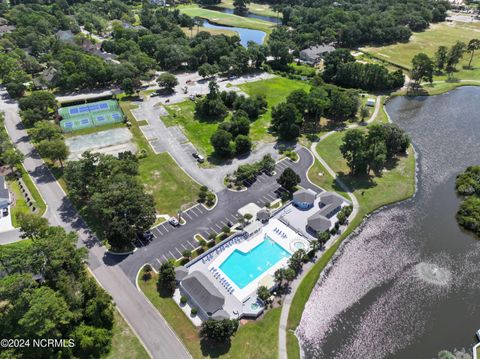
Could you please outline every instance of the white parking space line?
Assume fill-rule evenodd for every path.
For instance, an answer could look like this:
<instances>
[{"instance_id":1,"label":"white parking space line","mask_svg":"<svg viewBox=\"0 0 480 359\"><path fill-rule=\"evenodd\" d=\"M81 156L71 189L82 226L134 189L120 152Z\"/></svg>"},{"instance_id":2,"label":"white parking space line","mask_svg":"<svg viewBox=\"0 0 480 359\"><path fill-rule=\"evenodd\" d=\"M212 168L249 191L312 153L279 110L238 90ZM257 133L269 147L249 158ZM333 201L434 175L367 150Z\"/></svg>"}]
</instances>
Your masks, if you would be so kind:
<instances>
[{"instance_id":1,"label":"white parking space line","mask_svg":"<svg viewBox=\"0 0 480 359\"><path fill-rule=\"evenodd\" d=\"M181 257L182 255L182 254L176 247L175 249L180 255Z\"/></svg>"},{"instance_id":2,"label":"white parking space line","mask_svg":"<svg viewBox=\"0 0 480 359\"><path fill-rule=\"evenodd\" d=\"M219 222L221 223L225 226L227 226L227 223L222 220Z\"/></svg>"},{"instance_id":3,"label":"white parking space line","mask_svg":"<svg viewBox=\"0 0 480 359\"><path fill-rule=\"evenodd\" d=\"M199 214L203 214L203 207L200 205L195 208L201 213Z\"/></svg>"},{"instance_id":4,"label":"white parking space line","mask_svg":"<svg viewBox=\"0 0 480 359\"><path fill-rule=\"evenodd\" d=\"M191 249L195 249L196 247L190 242L186 242L193 248Z\"/></svg>"},{"instance_id":5,"label":"white parking space line","mask_svg":"<svg viewBox=\"0 0 480 359\"><path fill-rule=\"evenodd\" d=\"M162 226L162 228L168 232L170 231L165 227L167 226Z\"/></svg>"},{"instance_id":6,"label":"white parking space line","mask_svg":"<svg viewBox=\"0 0 480 359\"><path fill-rule=\"evenodd\" d=\"M171 257L175 258L175 257L171 251L168 251Z\"/></svg>"},{"instance_id":7,"label":"white parking space line","mask_svg":"<svg viewBox=\"0 0 480 359\"><path fill-rule=\"evenodd\" d=\"M214 225L221 230L222 230L222 227L221 227L217 224Z\"/></svg>"},{"instance_id":8,"label":"white parking space line","mask_svg":"<svg viewBox=\"0 0 480 359\"><path fill-rule=\"evenodd\" d=\"M160 231L159 227L155 227L157 228L154 228L152 232L158 232L157 235L157 236L161 236L164 234Z\"/></svg>"},{"instance_id":9,"label":"white parking space line","mask_svg":"<svg viewBox=\"0 0 480 359\"><path fill-rule=\"evenodd\" d=\"M184 212L184 214L190 218L191 220L192 218L188 212Z\"/></svg>"},{"instance_id":10,"label":"white parking space line","mask_svg":"<svg viewBox=\"0 0 480 359\"><path fill-rule=\"evenodd\" d=\"M168 261L168 258L164 255L162 253L162 257L166 260L164 261Z\"/></svg>"},{"instance_id":11,"label":"white parking space line","mask_svg":"<svg viewBox=\"0 0 480 359\"><path fill-rule=\"evenodd\" d=\"M237 221L239 219L233 215L231 215L228 217L233 219L233 221Z\"/></svg>"},{"instance_id":12,"label":"white parking space line","mask_svg":"<svg viewBox=\"0 0 480 359\"><path fill-rule=\"evenodd\" d=\"M266 197L270 199L271 200L273 200L277 198L271 194L267 194Z\"/></svg>"},{"instance_id":13,"label":"white parking space line","mask_svg":"<svg viewBox=\"0 0 480 359\"><path fill-rule=\"evenodd\" d=\"M219 233L214 229L212 228L214 227L209 227L211 230L212 231L217 234Z\"/></svg>"},{"instance_id":14,"label":"white parking space line","mask_svg":"<svg viewBox=\"0 0 480 359\"><path fill-rule=\"evenodd\" d=\"M163 263L157 258L155 258L157 262L161 265Z\"/></svg>"},{"instance_id":15,"label":"white parking space line","mask_svg":"<svg viewBox=\"0 0 480 359\"><path fill-rule=\"evenodd\" d=\"M186 250L187 250L186 246L182 243L180 243L182 247Z\"/></svg>"}]
</instances>

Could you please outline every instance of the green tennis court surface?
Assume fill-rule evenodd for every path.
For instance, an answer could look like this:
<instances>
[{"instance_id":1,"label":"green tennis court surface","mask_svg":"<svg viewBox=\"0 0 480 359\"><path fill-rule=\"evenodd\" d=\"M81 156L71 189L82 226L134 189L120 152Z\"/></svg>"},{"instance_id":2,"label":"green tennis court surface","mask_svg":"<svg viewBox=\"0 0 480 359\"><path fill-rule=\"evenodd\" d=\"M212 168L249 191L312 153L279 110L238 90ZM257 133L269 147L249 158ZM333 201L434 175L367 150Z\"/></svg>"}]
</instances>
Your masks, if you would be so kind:
<instances>
[{"instance_id":1,"label":"green tennis court surface","mask_svg":"<svg viewBox=\"0 0 480 359\"><path fill-rule=\"evenodd\" d=\"M70 132L82 129L101 126L113 123L122 122L123 120L123 114L116 100L107 100L97 102L72 106L63 107L58 110L59 115L62 117L60 124L64 132Z\"/></svg>"}]
</instances>

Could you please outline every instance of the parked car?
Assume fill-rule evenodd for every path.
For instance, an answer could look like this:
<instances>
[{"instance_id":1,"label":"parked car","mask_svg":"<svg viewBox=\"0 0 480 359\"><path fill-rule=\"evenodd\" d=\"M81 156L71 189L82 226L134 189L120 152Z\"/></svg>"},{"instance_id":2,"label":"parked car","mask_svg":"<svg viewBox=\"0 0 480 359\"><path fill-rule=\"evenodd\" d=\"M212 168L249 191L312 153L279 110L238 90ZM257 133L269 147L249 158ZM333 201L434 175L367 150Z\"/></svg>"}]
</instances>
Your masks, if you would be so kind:
<instances>
[{"instance_id":1,"label":"parked car","mask_svg":"<svg viewBox=\"0 0 480 359\"><path fill-rule=\"evenodd\" d=\"M149 230L142 233L143 232L138 232L137 234L137 238L142 241L150 241L154 239L154 237L153 233Z\"/></svg>"},{"instance_id":2,"label":"parked car","mask_svg":"<svg viewBox=\"0 0 480 359\"><path fill-rule=\"evenodd\" d=\"M197 152L196 152L191 155L195 158L196 158L199 163L203 163L205 160L204 156L203 156Z\"/></svg>"},{"instance_id":3,"label":"parked car","mask_svg":"<svg viewBox=\"0 0 480 359\"><path fill-rule=\"evenodd\" d=\"M6 209L5 207L2 211L2 216L4 217L8 216L9 211L8 213L8 206Z\"/></svg>"},{"instance_id":4,"label":"parked car","mask_svg":"<svg viewBox=\"0 0 480 359\"><path fill-rule=\"evenodd\" d=\"M173 226L175 226L175 227L179 225L179 224L178 220L174 217L172 217L169 219L169 223Z\"/></svg>"}]
</instances>

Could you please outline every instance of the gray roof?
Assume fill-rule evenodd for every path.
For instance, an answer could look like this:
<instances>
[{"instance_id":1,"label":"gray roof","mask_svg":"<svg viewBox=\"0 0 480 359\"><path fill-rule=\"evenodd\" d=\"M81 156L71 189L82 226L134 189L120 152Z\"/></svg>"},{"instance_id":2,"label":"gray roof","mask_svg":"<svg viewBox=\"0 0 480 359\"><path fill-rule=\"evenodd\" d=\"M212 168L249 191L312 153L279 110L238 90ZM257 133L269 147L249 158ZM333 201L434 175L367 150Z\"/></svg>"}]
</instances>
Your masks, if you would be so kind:
<instances>
[{"instance_id":1,"label":"gray roof","mask_svg":"<svg viewBox=\"0 0 480 359\"><path fill-rule=\"evenodd\" d=\"M217 320L229 319L230 317L228 313L225 310L221 309L220 309L212 315L212 319Z\"/></svg>"},{"instance_id":2,"label":"gray roof","mask_svg":"<svg viewBox=\"0 0 480 359\"><path fill-rule=\"evenodd\" d=\"M320 45L312 46L306 49L300 51L301 55L305 55L311 58L316 58L326 53L330 53L336 49L332 46L328 44L324 44Z\"/></svg>"},{"instance_id":3,"label":"gray roof","mask_svg":"<svg viewBox=\"0 0 480 359\"><path fill-rule=\"evenodd\" d=\"M6 184L4 176L0 176L0 206L7 206L9 203L9 192L7 188L6 189Z\"/></svg>"},{"instance_id":4,"label":"gray roof","mask_svg":"<svg viewBox=\"0 0 480 359\"><path fill-rule=\"evenodd\" d=\"M331 225L331 221L322 215L321 215L319 211L311 216L307 219L307 223L310 228L317 232L323 232L329 230L329 229Z\"/></svg>"},{"instance_id":5,"label":"gray roof","mask_svg":"<svg viewBox=\"0 0 480 359\"><path fill-rule=\"evenodd\" d=\"M321 208L319 212L322 215L328 217L328 214L334 210L335 209L341 206L345 200L344 199L344 198L337 194L332 192L327 192L321 195L319 204Z\"/></svg>"},{"instance_id":6,"label":"gray roof","mask_svg":"<svg viewBox=\"0 0 480 359\"><path fill-rule=\"evenodd\" d=\"M268 210L267 209L263 209L258 212L257 213L257 219L262 220L268 220L270 218L270 214Z\"/></svg>"},{"instance_id":7,"label":"gray roof","mask_svg":"<svg viewBox=\"0 0 480 359\"><path fill-rule=\"evenodd\" d=\"M223 307L225 300L224 296L220 292L208 278L202 273L198 271L194 271L181 281L181 286L187 293L201 308L204 311L209 315L211 315Z\"/></svg>"},{"instance_id":8,"label":"gray roof","mask_svg":"<svg viewBox=\"0 0 480 359\"><path fill-rule=\"evenodd\" d=\"M175 268L175 277L177 281L180 281L184 279L188 274L188 270L187 268L183 266L180 266Z\"/></svg>"},{"instance_id":9,"label":"gray roof","mask_svg":"<svg viewBox=\"0 0 480 359\"><path fill-rule=\"evenodd\" d=\"M313 203L315 199L316 195L316 194L313 190L309 189L301 189L294 192L293 197L294 200L300 202L306 202Z\"/></svg>"}]
</instances>

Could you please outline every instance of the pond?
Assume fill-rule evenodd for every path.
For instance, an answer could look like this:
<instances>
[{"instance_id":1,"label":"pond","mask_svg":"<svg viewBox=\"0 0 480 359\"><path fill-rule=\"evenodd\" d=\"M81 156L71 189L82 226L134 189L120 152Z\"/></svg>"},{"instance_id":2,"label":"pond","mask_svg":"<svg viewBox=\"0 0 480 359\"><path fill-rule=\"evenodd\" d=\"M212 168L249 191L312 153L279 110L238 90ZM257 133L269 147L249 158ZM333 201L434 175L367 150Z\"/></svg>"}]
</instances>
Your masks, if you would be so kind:
<instances>
[{"instance_id":1,"label":"pond","mask_svg":"<svg viewBox=\"0 0 480 359\"><path fill-rule=\"evenodd\" d=\"M264 38L265 40L266 33L262 31L244 28L219 25L211 23L205 19L202 26L206 28L236 31L238 33L240 38L240 42L242 46L247 47L248 41L252 41L260 45L263 44Z\"/></svg>"},{"instance_id":2,"label":"pond","mask_svg":"<svg viewBox=\"0 0 480 359\"><path fill-rule=\"evenodd\" d=\"M480 241L460 229L454 218L459 205L454 186L456 175L468 166L480 163L480 88L464 87L450 93L434 97L394 98L386 107L393 121L406 130L411 137L418 154L417 192L414 198L379 211L369 217L355 235L345 241L331 265L322 276L309 299L297 332L305 358L434 358L443 349L465 348L468 352L475 342L474 333L480 326Z\"/></svg>"}]
</instances>

